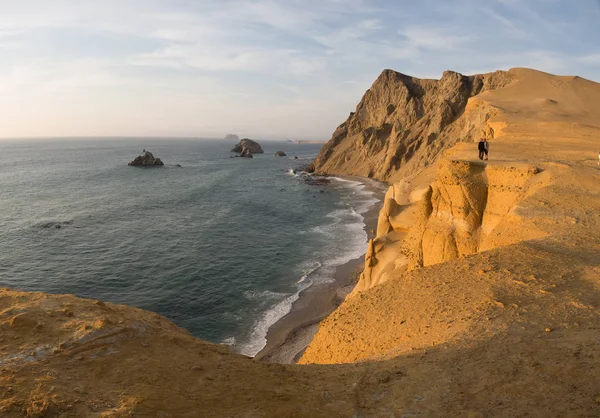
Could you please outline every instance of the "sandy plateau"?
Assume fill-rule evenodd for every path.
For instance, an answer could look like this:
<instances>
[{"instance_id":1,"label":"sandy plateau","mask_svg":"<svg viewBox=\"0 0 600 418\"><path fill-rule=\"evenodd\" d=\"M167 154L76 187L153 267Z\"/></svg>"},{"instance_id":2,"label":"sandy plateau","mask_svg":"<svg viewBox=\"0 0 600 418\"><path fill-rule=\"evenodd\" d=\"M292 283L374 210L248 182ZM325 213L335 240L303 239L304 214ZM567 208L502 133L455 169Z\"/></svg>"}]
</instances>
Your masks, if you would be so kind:
<instances>
[{"instance_id":1,"label":"sandy plateau","mask_svg":"<svg viewBox=\"0 0 600 418\"><path fill-rule=\"evenodd\" d=\"M391 184L378 220L377 235L368 245L364 271L355 290L322 324L298 365L267 364L228 352L228 348L200 341L159 315L137 309L63 295L24 293L7 289L0 290L0 416L123 417L248 417L297 416L318 417L489 416L584 417L600 416L600 210L600 84L576 77L561 77L525 69L469 77L447 71L441 80L419 80L386 69L314 162L317 172L368 176ZM475 142L482 134L490 141L490 161L479 161Z\"/></svg>"}]
</instances>

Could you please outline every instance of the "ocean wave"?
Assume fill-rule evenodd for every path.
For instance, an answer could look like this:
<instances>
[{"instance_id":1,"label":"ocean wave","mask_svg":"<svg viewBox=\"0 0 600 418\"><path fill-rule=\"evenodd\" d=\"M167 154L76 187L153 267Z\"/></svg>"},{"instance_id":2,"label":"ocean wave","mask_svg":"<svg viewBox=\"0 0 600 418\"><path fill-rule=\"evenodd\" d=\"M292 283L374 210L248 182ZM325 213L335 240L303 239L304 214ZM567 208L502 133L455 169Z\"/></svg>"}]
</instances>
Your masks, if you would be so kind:
<instances>
[{"instance_id":1,"label":"ocean wave","mask_svg":"<svg viewBox=\"0 0 600 418\"><path fill-rule=\"evenodd\" d=\"M310 281L310 277L322 267L322 262L312 260L301 266L302 271L302 275L296 283L297 284L301 284Z\"/></svg>"},{"instance_id":2,"label":"ocean wave","mask_svg":"<svg viewBox=\"0 0 600 418\"><path fill-rule=\"evenodd\" d=\"M229 337L222 340L221 344L231 346L235 346L236 342L236 338L234 337Z\"/></svg>"},{"instance_id":3,"label":"ocean wave","mask_svg":"<svg viewBox=\"0 0 600 418\"><path fill-rule=\"evenodd\" d=\"M277 299L286 296L290 294L266 291L244 291L243 294L246 299L251 300L268 300Z\"/></svg>"},{"instance_id":4,"label":"ocean wave","mask_svg":"<svg viewBox=\"0 0 600 418\"><path fill-rule=\"evenodd\" d=\"M294 303L299 299L300 293L310 287L311 281L306 281L297 284L298 290L293 294L280 301L264 312L260 319L254 325L250 336L247 342L241 344L237 347L237 351L241 354L253 357L266 346L266 338L269 328L290 312Z\"/></svg>"},{"instance_id":5,"label":"ocean wave","mask_svg":"<svg viewBox=\"0 0 600 418\"><path fill-rule=\"evenodd\" d=\"M375 204L380 201L375 196L375 191L368 189L366 184L359 181L346 179L338 177L332 177L330 178L339 184L350 189L353 193L353 204L357 212L362 214L368 211Z\"/></svg>"}]
</instances>

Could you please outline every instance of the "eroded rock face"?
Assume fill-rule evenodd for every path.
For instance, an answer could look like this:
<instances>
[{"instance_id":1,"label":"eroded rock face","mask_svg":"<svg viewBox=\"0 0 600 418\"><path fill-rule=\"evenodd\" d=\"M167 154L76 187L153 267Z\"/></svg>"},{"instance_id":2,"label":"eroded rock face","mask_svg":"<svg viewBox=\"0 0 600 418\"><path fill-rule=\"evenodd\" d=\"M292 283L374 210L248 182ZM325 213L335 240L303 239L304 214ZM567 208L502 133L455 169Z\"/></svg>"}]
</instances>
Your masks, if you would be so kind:
<instances>
[{"instance_id":1,"label":"eroded rock face","mask_svg":"<svg viewBox=\"0 0 600 418\"><path fill-rule=\"evenodd\" d=\"M231 152L241 153L245 150L247 150L253 154L260 153L264 153L260 145L256 142L247 138L243 138L237 145L231 149Z\"/></svg>"},{"instance_id":2,"label":"eroded rock face","mask_svg":"<svg viewBox=\"0 0 600 418\"><path fill-rule=\"evenodd\" d=\"M354 293L367 290L389 280L401 264L408 270L434 265L495 248L511 245L529 239L543 237L543 233L525 224L517 213L521 201L547 184L547 176L541 176L538 168L528 164L505 164L491 165L461 160L445 160L440 163L436 179L412 206L406 200L405 183L396 183L390 187L379 215L376 239L370 240L365 259L365 267Z\"/></svg>"},{"instance_id":3,"label":"eroded rock face","mask_svg":"<svg viewBox=\"0 0 600 418\"><path fill-rule=\"evenodd\" d=\"M356 175L387 181L412 173L435 162L445 150L462 140L470 139L487 129L487 121L493 116L493 109L484 106L473 108L474 115L464 115L469 99L483 92L504 87L513 80L513 75L503 71L480 75L466 76L450 71L445 72L440 80L424 80L415 78L390 70L385 70L366 93L355 110L343 124L338 127L331 139L322 149L315 161L315 170L322 173Z\"/></svg>"},{"instance_id":4,"label":"eroded rock face","mask_svg":"<svg viewBox=\"0 0 600 418\"><path fill-rule=\"evenodd\" d=\"M163 166L164 164L159 158L155 158L151 152L145 150L144 154L137 157L127 165L132 166Z\"/></svg>"}]
</instances>

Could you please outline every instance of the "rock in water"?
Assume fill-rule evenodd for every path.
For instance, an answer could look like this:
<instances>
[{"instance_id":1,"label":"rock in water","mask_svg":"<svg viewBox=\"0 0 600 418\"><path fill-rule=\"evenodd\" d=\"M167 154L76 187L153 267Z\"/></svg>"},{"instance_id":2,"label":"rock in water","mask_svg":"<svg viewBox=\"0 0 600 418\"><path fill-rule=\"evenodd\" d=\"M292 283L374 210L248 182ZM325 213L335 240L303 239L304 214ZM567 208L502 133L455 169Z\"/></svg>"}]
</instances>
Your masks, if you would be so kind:
<instances>
[{"instance_id":1,"label":"rock in water","mask_svg":"<svg viewBox=\"0 0 600 418\"><path fill-rule=\"evenodd\" d=\"M231 152L242 152L246 149L253 154L260 153L264 153L260 145L256 142L247 138L243 138L234 148L232 148Z\"/></svg>"},{"instance_id":2,"label":"rock in water","mask_svg":"<svg viewBox=\"0 0 600 418\"><path fill-rule=\"evenodd\" d=\"M239 137L237 135L233 134L227 134L224 138L224 140L229 141L239 141Z\"/></svg>"},{"instance_id":3,"label":"rock in water","mask_svg":"<svg viewBox=\"0 0 600 418\"><path fill-rule=\"evenodd\" d=\"M245 148L244 148L238 157L243 158L253 158L252 152L249 149Z\"/></svg>"},{"instance_id":4,"label":"rock in water","mask_svg":"<svg viewBox=\"0 0 600 418\"><path fill-rule=\"evenodd\" d=\"M164 164L159 158L155 158L151 152L145 150L144 154L137 157L131 162L127 165L132 166L163 166Z\"/></svg>"},{"instance_id":5,"label":"rock in water","mask_svg":"<svg viewBox=\"0 0 600 418\"><path fill-rule=\"evenodd\" d=\"M287 156L285 152L283 151L277 151L275 154L275 156L279 157L283 157Z\"/></svg>"}]
</instances>

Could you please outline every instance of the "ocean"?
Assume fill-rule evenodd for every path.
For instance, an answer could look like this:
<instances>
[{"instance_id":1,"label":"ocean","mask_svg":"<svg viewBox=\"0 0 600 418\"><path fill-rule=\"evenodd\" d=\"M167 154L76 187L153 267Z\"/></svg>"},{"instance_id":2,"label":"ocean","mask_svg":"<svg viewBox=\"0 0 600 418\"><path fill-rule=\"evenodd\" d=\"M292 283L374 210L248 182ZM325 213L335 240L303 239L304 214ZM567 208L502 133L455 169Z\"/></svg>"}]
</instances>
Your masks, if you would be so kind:
<instances>
[{"instance_id":1,"label":"ocean","mask_svg":"<svg viewBox=\"0 0 600 418\"><path fill-rule=\"evenodd\" d=\"M367 240L362 215L377 201L362 181L334 178L326 185L309 184L296 170L316 157L321 145L259 140L265 152L252 159L230 159L232 142L220 140L114 138L102 139L0 140L0 287L52 293L64 293L142 308L162 314L195 336L216 343L230 344L236 352L254 356L264 345L268 328L287 313L300 293L312 285L331 281L336 267L364 254ZM126 165L145 148L166 163L163 168L139 168ZM277 150L284 150L289 157L273 157Z\"/></svg>"}]
</instances>

